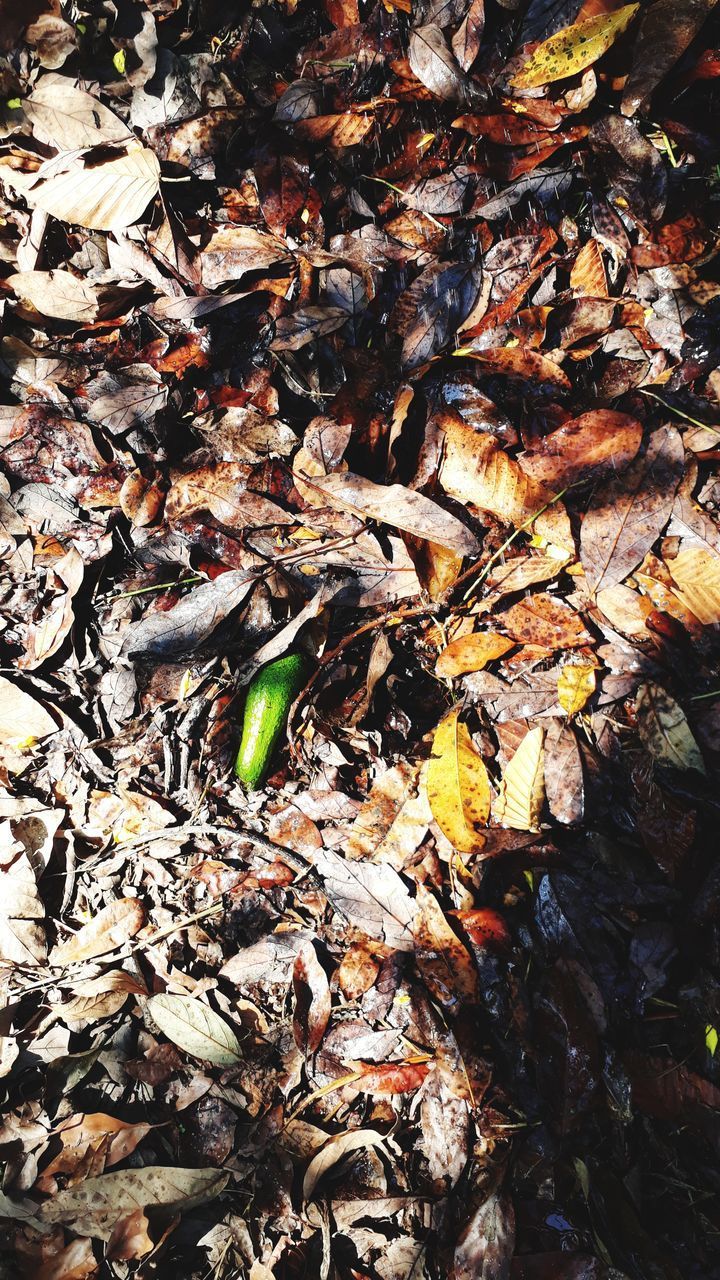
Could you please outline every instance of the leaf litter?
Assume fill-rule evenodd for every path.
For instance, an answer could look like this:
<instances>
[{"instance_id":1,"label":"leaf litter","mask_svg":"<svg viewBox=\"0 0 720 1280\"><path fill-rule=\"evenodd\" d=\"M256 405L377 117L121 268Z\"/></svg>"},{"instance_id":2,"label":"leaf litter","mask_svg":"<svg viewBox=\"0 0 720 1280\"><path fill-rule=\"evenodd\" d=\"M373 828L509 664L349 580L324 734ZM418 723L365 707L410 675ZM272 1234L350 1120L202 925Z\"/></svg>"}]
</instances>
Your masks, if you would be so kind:
<instances>
[{"instance_id":1,"label":"leaf litter","mask_svg":"<svg viewBox=\"0 0 720 1280\"><path fill-rule=\"evenodd\" d=\"M258 6L10 0L0 13L0 242L3 267L0 432L0 866L0 959L4 1265L8 1274L54 1280L136 1275L344 1280L705 1279L720 1267L715 1189L720 1106L720 994L716 776L720 765L719 297L718 275L720 14L713 0L622 5L605 0L278 0ZM306 675L262 790L245 791L233 776L247 684L261 667L292 651L304 654Z\"/></svg>"}]
</instances>

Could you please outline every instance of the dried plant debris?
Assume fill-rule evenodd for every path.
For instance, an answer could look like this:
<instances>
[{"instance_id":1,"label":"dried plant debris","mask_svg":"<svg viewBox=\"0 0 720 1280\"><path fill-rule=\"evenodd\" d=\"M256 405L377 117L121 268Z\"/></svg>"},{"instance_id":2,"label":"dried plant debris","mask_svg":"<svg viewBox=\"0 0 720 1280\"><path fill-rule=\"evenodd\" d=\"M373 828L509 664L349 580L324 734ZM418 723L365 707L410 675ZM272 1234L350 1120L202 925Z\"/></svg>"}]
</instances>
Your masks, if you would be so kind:
<instances>
[{"instance_id":1,"label":"dried plant debris","mask_svg":"<svg viewBox=\"0 0 720 1280\"><path fill-rule=\"evenodd\" d=\"M204 0L8 0L0 6L0 380L0 868L0 1047L3 1273L15 1280L166 1280L705 1280L720 1273L716 1151L720 1133L720 881L716 864L720 754L720 274L720 11L713 0L273 0L255 5ZM239 782L234 769L243 727L255 765ZM300 682L282 688L273 674L292 667Z\"/></svg>"}]
</instances>

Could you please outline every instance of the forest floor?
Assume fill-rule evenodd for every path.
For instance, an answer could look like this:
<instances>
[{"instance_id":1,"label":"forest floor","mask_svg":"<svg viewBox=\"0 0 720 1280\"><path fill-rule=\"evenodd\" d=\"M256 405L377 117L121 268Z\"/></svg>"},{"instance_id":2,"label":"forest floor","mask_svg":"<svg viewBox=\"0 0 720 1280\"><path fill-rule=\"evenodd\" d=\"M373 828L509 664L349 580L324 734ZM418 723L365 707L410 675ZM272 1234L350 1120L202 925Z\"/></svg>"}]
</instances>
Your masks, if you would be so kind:
<instances>
[{"instance_id":1,"label":"forest floor","mask_svg":"<svg viewBox=\"0 0 720 1280\"><path fill-rule=\"evenodd\" d=\"M0 11L0 308L0 647L0 1004L2 1280L166 1280L710 1280L720 1278L720 480L720 274L720 13L712 0L623 5L598 0L295 0L269 5L197 0L6 0ZM271 661L302 653L305 671L262 786L250 790L233 776L247 686Z\"/></svg>"}]
</instances>

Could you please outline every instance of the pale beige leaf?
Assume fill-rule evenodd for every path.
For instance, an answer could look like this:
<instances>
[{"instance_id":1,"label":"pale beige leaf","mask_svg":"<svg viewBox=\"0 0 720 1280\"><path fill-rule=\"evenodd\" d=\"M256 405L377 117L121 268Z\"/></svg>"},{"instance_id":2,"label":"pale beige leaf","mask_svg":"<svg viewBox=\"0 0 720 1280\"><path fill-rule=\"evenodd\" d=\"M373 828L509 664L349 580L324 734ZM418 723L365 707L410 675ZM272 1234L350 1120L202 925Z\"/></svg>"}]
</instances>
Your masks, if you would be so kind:
<instances>
[{"instance_id":1,"label":"pale beige leaf","mask_svg":"<svg viewBox=\"0 0 720 1280\"><path fill-rule=\"evenodd\" d=\"M417 537L434 542L462 556L478 555L479 545L473 533L458 519L431 499L400 484L386 486L377 484L351 472L343 472L313 478L312 484L326 499L330 506L350 511L363 519L373 519L400 529Z\"/></svg>"},{"instance_id":2,"label":"pale beige leaf","mask_svg":"<svg viewBox=\"0 0 720 1280\"><path fill-rule=\"evenodd\" d=\"M522 831L534 831L538 829L540 816L544 799L543 744L544 731L540 726L528 732L510 761L501 780L501 789L494 811L495 818L503 826Z\"/></svg>"},{"instance_id":3,"label":"pale beige leaf","mask_svg":"<svg viewBox=\"0 0 720 1280\"><path fill-rule=\"evenodd\" d=\"M460 637L452 641L437 659L435 670L437 675L444 678L451 678L469 672L480 671L490 662L504 655L515 643L507 637L493 632L482 632Z\"/></svg>"},{"instance_id":4,"label":"pale beige leaf","mask_svg":"<svg viewBox=\"0 0 720 1280\"><path fill-rule=\"evenodd\" d=\"M160 167L156 155L134 138L115 146L114 152L99 162L92 151L63 152L42 164L35 174L32 185L24 187L23 193L29 204L64 222L95 230L120 231L137 222L159 191Z\"/></svg>"},{"instance_id":5,"label":"pale beige leaf","mask_svg":"<svg viewBox=\"0 0 720 1280\"><path fill-rule=\"evenodd\" d=\"M67 151L127 140L133 137L131 130L95 96L75 86L70 77L59 75L47 75L40 78L31 96L23 101L24 113L32 123L34 136L41 141L47 143L61 151Z\"/></svg>"},{"instance_id":6,"label":"pale beige leaf","mask_svg":"<svg viewBox=\"0 0 720 1280\"><path fill-rule=\"evenodd\" d=\"M53 718L37 700L3 676L0 676L0 745L6 745L15 749L29 749L37 742L58 731L58 726Z\"/></svg>"},{"instance_id":7,"label":"pale beige leaf","mask_svg":"<svg viewBox=\"0 0 720 1280\"><path fill-rule=\"evenodd\" d=\"M0 962L31 966L43 964L46 958L46 948L43 921L45 911L37 889L35 873L25 852L15 852L23 847L13 841L9 833L10 823L3 823L3 835L10 838L10 846L6 852L3 848L0 862L3 890L0 900Z\"/></svg>"},{"instance_id":8,"label":"pale beige leaf","mask_svg":"<svg viewBox=\"0 0 720 1280\"><path fill-rule=\"evenodd\" d=\"M705 775L705 765L699 748L693 736L684 713L678 703L659 684L649 681L639 688L636 703L638 729L642 741L652 756L660 763L684 771L693 769Z\"/></svg>"},{"instance_id":9,"label":"pale beige leaf","mask_svg":"<svg viewBox=\"0 0 720 1280\"><path fill-rule=\"evenodd\" d=\"M459 710L455 709L441 721L436 730L426 776L427 795L434 818L447 838L459 852L479 852L486 842L481 828L486 826L490 810L491 791L488 775L483 760L475 749L468 729L459 719Z\"/></svg>"},{"instance_id":10,"label":"pale beige leaf","mask_svg":"<svg viewBox=\"0 0 720 1280\"><path fill-rule=\"evenodd\" d=\"M231 1027L217 1014L199 999L171 994L161 994L151 998L147 1005L148 1011L162 1032L178 1047L198 1058L222 1066L233 1066L242 1060L240 1045Z\"/></svg>"},{"instance_id":11,"label":"pale beige leaf","mask_svg":"<svg viewBox=\"0 0 720 1280\"><path fill-rule=\"evenodd\" d=\"M720 557L708 548L693 546L681 551L675 559L667 561L667 567L676 585L681 600L704 625L720 625Z\"/></svg>"},{"instance_id":12,"label":"pale beige leaf","mask_svg":"<svg viewBox=\"0 0 720 1280\"><path fill-rule=\"evenodd\" d=\"M134 898L121 898L102 909L94 919L84 926L70 939L54 948L49 959L50 966L61 967L103 955L122 946L139 932L145 922L145 910L140 901Z\"/></svg>"},{"instance_id":13,"label":"pale beige leaf","mask_svg":"<svg viewBox=\"0 0 720 1280\"><path fill-rule=\"evenodd\" d=\"M592 663L565 664L561 669L558 676L558 702L569 717L578 713L583 709L595 690L596 682L595 667Z\"/></svg>"},{"instance_id":14,"label":"pale beige leaf","mask_svg":"<svg viewBox=\"0 0 720 1280\"><path fill-rule=\"evenodd\" d=\"M77 1186L63 1190L38 1208L37 1215L44 1223L68 1225L79 1234L108 1241L119 1218L140 1208L160 1207L170 1216L211 1200L223 1190L229 1175L218 1169L199 1169L159 1166L123 1170L88 1179Z\"/></svg>"},{"instance_id":15,"label":"pale beige leaf","mask_svg":"<svg viewBox=\"0 0 720 1280\"><path fill-rule=\"evenodd\" d=\"M9 276L6 282L21 302L43 316L86 324L93 324L97 319L120 313L135 291L130 288L115 286L96 286L75 276L68 271L58 269L49 271L25 271Z\"/></svg>"},{"instance_id":16,"label":"pale beige leaf","mask_svg":"<svg viewBox=\"0 0 720 1280\"><path fill-rule=\"evenodd\" d=\"M327 895L334 907L369 935L398 950L409 951L413 949L412 927L417 905L399 874L389 865L346 860L334 851L326 848L313 851L313 864L324 881Z\"/></svg>"}]
</instances>

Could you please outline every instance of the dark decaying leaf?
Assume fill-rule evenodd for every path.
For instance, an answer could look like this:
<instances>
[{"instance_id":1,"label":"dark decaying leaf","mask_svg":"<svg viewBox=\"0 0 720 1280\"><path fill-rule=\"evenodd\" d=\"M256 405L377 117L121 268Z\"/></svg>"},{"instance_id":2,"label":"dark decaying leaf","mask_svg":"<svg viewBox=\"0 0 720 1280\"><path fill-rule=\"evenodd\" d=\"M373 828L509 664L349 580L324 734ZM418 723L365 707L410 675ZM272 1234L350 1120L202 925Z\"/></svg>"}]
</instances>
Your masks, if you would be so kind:
<instances>
[{"instance_id":1,"label":"dark decaying leaf","mask_svg":"<svg viewBox=\"0 0 720 1280\"><path fill-rule=\"evenodd\" d=\"M449 342L476 307L484 283L482 266L462 263L442 264L437 263L427 268L399 298L394 310L393 319L402 339L402 362L407 369L412 369L426 362ZM489 293L489 279L484 286Z\"/></svg>"},{"instance_id":2,"label":"dark decaying leaf","mask_svg":"<svg viewBox=\"0 0 720 1280\"><path fill-rule=\"evenodd\" d=\"M646 105L651 95L684 52L705 20L714 8L717 0L680 0L679 4L670 0L656 0L643 14L633 53L633 64L624 88L621 109L625 116L633 116L641 106Z\"/></svg>"},{"instance_id":3,"label":"dark decaying leaf","mask_svg":"<svg viewBox=\"0 0 720 1280\"><path fill-rule=\"evenodd\" d=\"M471 1213L456 1243L450 1275L455 1280L509 1280L511 1263L515 1244L515 1214L511 1203L505 1196L493 1194Z\"/></svg>"}]
</instances>

